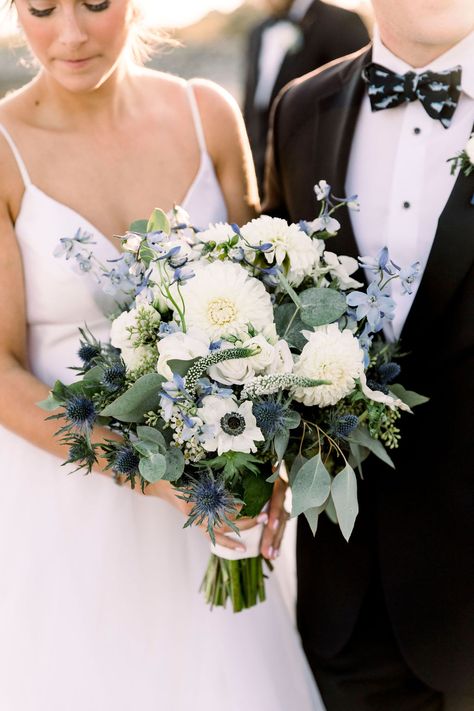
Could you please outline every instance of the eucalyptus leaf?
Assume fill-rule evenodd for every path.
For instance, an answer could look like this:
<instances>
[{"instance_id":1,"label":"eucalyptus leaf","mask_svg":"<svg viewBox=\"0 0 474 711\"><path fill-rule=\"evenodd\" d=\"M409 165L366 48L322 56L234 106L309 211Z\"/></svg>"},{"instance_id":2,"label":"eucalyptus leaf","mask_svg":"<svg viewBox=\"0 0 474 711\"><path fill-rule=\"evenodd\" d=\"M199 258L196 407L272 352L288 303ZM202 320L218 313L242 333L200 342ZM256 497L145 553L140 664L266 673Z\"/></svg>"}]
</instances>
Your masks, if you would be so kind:
<instances>
[{"instance_id":1,"label":"eucalyptus leaf","mask_svg":"<svg viewBox=\"0 0 474 711\"><path fill-rule=\"evenodd\" d=\"M173 482L179 479L183 474L185 467L185 461L181 450L175 447L170 447L166 452L165 456L166 462L166 472L163 478L167 481Z\"/></svg>"},{"instance_id":2,"label":"eucalyptus leaf","mask_svg":"<svg viewBox=\"0 0 474 711\"><path fill-rule=\"evenodd\" d=\"M284 420L285 425L289 430L296 429L300 425L301 421L301 414L295 411L289 410L285 413Z\"/></svg>"},{"instance_id":3,"label":"eucalyptus leaf","mask_svg":"<svg viewBox=\"0 0 474 711\"><path fill-rule=\"evenodd\" d=\"M313 537L316 533L318 524L319 516L326 508L327 504L326 503L321 506L312 508L304 512L304 514L307 520L313 534Z\"/></svg>"},{"instance_id":4,"label":"eucalyptus leaf","mask_svg":"<svg viewBox=\"0 0 474 711\"><path fill-rule=\"evenodd\" d=\"M167 465L166 460L164 455L160 453L150 453L150 455L141 459L139 463L139 470L142 476L147 482L152 483L156 482L162 479L166 471Z\"/></svg>"},{"instance_id":5,"label":"eucalyptus leaf","mask_svg":"<svg viewBox=\"0 0 474 711\"><path fill-rule=\"evenodd\" d=\"M97 365L85 372L82 380L97 383L99 383L102 379L104 372L104 367Z\"/></svg>"},{"instance_id":6,"label":"eucalyptus leaf","mask_svg":"<svg viewBox=\"0 0 474 711\"><path fill-rule=\"evenodd\" d=\"M300 454L297 454L294 459L289 472L289 481L291 486L292 486L298 472L302 467L308 460L307 458Z\"/></svg>"},{"instance_id":7,"label":"eucalyptus leaf","mask_svg":"<svg viewBox=\"0 0 474 711\"><path fill-rule=\"evenodd\" d=\"M303 291L300 295L302 305L301 314L301 319L306 326L315 327L332 323L336 321L346 312L347 308L346 298L335 289L323 288L318 288L314 287Z\"/></svg>"},{"instance_id":8,"label":"eucalyptus leaf","mask_svg":"<svg viewBox=\"0 0 474 711\"><path fill-rule=\"evenodd\" d=\"M147 226L146 232L163 232L168 235L170 234L170 223L168 218L165 212L159 208L155 208L152 213L148 221Z\"/></svg>"},{"instance_id":9,"label":"eucalyptus leaf","mask_svg":"<svg viewBox=\"0 0 474 711\"><path fill-rule=\"evenodd\" d=\"M202 359L198 357L193 359L187 360L178 360L176 359L168 361L167 365L168 365L172 372L181 376L181 377L185 377L190 368L199 360Z\"/></svg>"},{"instance_id":10,"label":"eucalyptus leaf","mask_svg":"<svg viewBox=\"0 0 474 711\"><path fill-rule=\"evenodd\" d=\"M145 426L137 426L137 435L139 439L145 442L150 442L154 443L166 451L167 444L163 434L153 427Z\"/></svg>"},{"instance_id":11,"label":"eucalyptus leaf","mask_svg":"<svg viewBox=\"0 0 474 711\"><path fill-rule=\"evenodd\" d=\"M147 230L148 221L144 219L139 219L141 220L136 220L131 223L129 229L130 232L132 232L140 234L144 234L148 231Z\"/></svg>"},{"instance_id":12,"label":"eucalyptus leaf","mask_svg":"<svg viewBox=\"0 0 474 711\"><path fill-rule=\"evenodd\" d=\"M328 499L327 504L325 508L325 512L328 517L330 521L336 525L338 524L337 514L335 508L334 503L331 496Z\"/></svg>"},{"instance_id":13,"label":"eucalyptus leaf","mask_svg":"<svg viewBox=\"0 0 474 711\"><path fill-rule=\"evenodd\" d=\"M61 407L62 403L55 398L51 392L50 392L47 398L44 400L36 403L37 406L47 412L53 411L60 407Z\"/></svg>"},{"instance_id":14,"label":"eucalyptus leaf","mask_svg":"<svg viewBox=\"0 0 474 711\"><path fill-rule=\"evenodd\" d=\"M144 457L148 457L152 454L160 452L160 448L154 443L141 441L137 441L133 443L134 449L138 452Z\"/></svg>"},{"instance_id":15,"label":"eucalyptus leaf","mask_svg":"<svg viewBox=\"0 0 474 711\"><path fill-rule=\"evenodd\" d=\"M160 398L161 386L166 379L156 373L150 373L139 378L129 389L110 404L99 413L103 416L113 417L120 421L131 423L137 423L141 421L146 413L157 409L160 403Z\"/></svg>"},{"instance_id":16,"label":"eucalyptus leaf","mask_svg":"<svg viewBox=\"0 0 474 711\"><path fill-rule=\"evenodd\" d=\"M306 462L298 471L292 485L293 508L292 512L292 516L296 516L311 508L322 505L327 499L330 493L331 482L331 478L323 463L320 455L318 454Z\"/></svg>"},{"instance_id":17,"label":"eucalyptus leaf","mask_svg":"<svg viewBox=\"0 0 474 711\"><path fill-rule=\"evenodd\" d=\"M425 403L430 399L413 391L406 390L402 385L398 384L392 384L390 388L391 393L401 400L407 405L411 408Z\"/></svg>"},{"instance_id":18,"label":"eucalyptus leaf","mask_svg":"<svg viewBox=\"0 0 474 711\"><path fill-rule=\"evenodd\" d=\"M292 303L285 303L276 307L275 312L275 322L278 335L286 340L290 346L302 351L307 341L301 332L305 327L300 317L299 310L295 317L295 312L298 308Z\"/></svg>"},{"instance_id":19,"label":"eucalyptus leaf","mask_svg":"<svg viewBox=\"0 0 474 711\"><path fill-rule=\"evenodd\" d=\"M274 447L278 462L282 461L286 451L288 445L290 434L289 429L278 431L274 438Z\"/></svg>"},{"instance_id":20,"label":"eucalyptus leaf","mask_svg":"<svg viewBox=\"0 0 474 711\"><path fill-rule=\"evenodd\" d=\"M334 478L331 485L331 496L337 516L340 529L347 542L352 532L359 509L357 497L357 480L353 468L347 464Z\"/></svg>"},{"instance_id":21,"label":"eucalyptus leaf","mask_svg":"<svg viewBox=\"0 0 474 711\"><path fill-rule=\"evenodd\" d=\"M395 466L382 443L378 440L376 440L370 436L369 431L365 428L360 426L350 434L349 441L360 445L368 449L382 461L394 469Z\"/></svg>"},{"instance_id":22,"label":"eucalyptus leaf","mask_svg":"<svg viewBox=\"0 0 474 711\"><path fill-rule=\"evenodd\" d=\"M349 443L350 448L350 452L349 463L352 467L357 468L362 477L362 463L367 459L371 452L365 447L363 447L358 444L354 442Z\"/></svg>"}]
</instances>

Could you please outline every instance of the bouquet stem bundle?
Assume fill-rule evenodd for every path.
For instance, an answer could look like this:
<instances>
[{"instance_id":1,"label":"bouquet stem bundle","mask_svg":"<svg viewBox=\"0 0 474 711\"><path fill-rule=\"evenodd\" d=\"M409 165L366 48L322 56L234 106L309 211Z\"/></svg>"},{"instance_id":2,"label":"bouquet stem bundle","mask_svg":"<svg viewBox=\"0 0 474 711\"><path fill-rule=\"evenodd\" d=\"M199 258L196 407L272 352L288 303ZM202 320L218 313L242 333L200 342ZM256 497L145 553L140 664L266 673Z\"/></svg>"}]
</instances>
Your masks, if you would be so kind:
<instances>
[{"instance_id":1,"label":"bouquet stem bundle","mask_svg":"<svg viewBox=\"0 0 474 711\"><path fill-rule=\"evenodd\" d=\"M206 602L211 608L220 606L225 607L230 598L232 605L233 612L238 612L253 607L259 602L263 602L266 598L264 581L266 577L263 568L264 559L271 572L273 566L260 555L254 557L237 560L228 560L212 554L201 586Z\"/></svg>"}]
</instances>

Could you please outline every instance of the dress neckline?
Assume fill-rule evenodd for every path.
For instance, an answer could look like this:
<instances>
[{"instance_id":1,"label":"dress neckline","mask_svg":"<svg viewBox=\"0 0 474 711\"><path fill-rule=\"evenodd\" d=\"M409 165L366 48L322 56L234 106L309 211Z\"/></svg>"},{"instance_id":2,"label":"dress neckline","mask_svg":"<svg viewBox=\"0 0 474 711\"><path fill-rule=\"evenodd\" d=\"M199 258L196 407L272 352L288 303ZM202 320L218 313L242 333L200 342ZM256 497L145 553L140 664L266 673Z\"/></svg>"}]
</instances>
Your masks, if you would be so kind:
<instances>
[{"instance_id":1,"label":"dress neckline","mask_svg":"<svg viewBox=\"0 0 474 711\"><path fill-rule=\"evenodd\" d=\"M20 219L23 209L25 200L29 191L33 190L43 198L65 210L81 220L94 234L99 236L111 245L112 249L120 255L123 251L95 225L83 215L65 203L56 199L30 181L25 187L16 221ZM205 169L210 160L209 156L206 152L200 151L200 163L195 176L188 188L183 199L176 204L186 209L186 204L189 200Z\"/></svg>"}]
</instances>

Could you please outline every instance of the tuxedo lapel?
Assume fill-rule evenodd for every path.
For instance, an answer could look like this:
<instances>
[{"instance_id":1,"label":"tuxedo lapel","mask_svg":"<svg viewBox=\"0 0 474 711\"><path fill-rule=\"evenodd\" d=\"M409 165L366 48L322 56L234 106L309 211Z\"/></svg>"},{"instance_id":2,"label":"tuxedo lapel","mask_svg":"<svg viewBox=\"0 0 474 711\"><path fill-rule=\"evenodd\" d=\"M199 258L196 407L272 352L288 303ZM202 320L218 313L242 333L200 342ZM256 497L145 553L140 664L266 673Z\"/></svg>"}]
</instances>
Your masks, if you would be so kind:
<instances>
[{"instance_id":1,"label":"tuxedo lapel","mask_svg":"<svg viewBox=\"0 0 474 711\"><path fill-rule=\"evenodd\" d=\"M403 342L411 348L417 343L422 343L433 328L437 328L447 309L452 305L456 291L471 268L474 258L474 205L470 204L474 188L474 176L466 176L460 171L452 191L439 220L437 230L424 274L401 335Z\"/></svg>"},{"instance_id":2,"label":"tuxedo lapel","mask_svg":"<svg viewBox=\"0 0 474 711\"><path fill-rule=\"evenodd\" d=\"M356 123L365 89L361 74L363 66L370 61L371 48L354 61L349 67L345 76L341 76L341 86L337 93L329 96L322 102L315 128L312 162L313 170L313 185L324 178L331 185L334 196L345 197L345 183L351 146ZM337 211L336 216L342 226L333 242L329 242L330 248L341 254L357 257L358 251L350 219L349 212L345 206Z\"/></svg>"}]
</instances>

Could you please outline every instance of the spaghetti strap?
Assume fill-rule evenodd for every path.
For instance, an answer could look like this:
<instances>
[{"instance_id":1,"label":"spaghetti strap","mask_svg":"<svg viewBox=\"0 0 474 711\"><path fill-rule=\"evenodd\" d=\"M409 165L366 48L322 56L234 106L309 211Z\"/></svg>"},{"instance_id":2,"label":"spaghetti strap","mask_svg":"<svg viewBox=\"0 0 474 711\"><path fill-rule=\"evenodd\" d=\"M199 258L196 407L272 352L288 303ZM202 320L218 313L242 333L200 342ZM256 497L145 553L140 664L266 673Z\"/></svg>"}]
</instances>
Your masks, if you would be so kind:
<instances>
[{"instance_id":1,"label":"spaghetti strap","mask_svg":"<svg viewBox=\"0 0 474 711\"><path fill-rule=\"evenodd\" d=\"M23 160L19 152L17 147L7 129L0 123L0 132L5 138L11 149L16 161L24 183L25 187L29 186L31 184L31 180Z\"/></svg>"},{"instance_id":2,"label":"spaghetti strap","mask_svg":"<svg viewBox=\"0 0 474 711\"><path fill-rule=\"evenodd\" d=\"M204 132L197 102L195 94L192 85L187 82L186 87L188 96L193 118L194 124L199 146L201 153L207 153L207 149L205 139Z\"/></svg>"}]
</instances>

